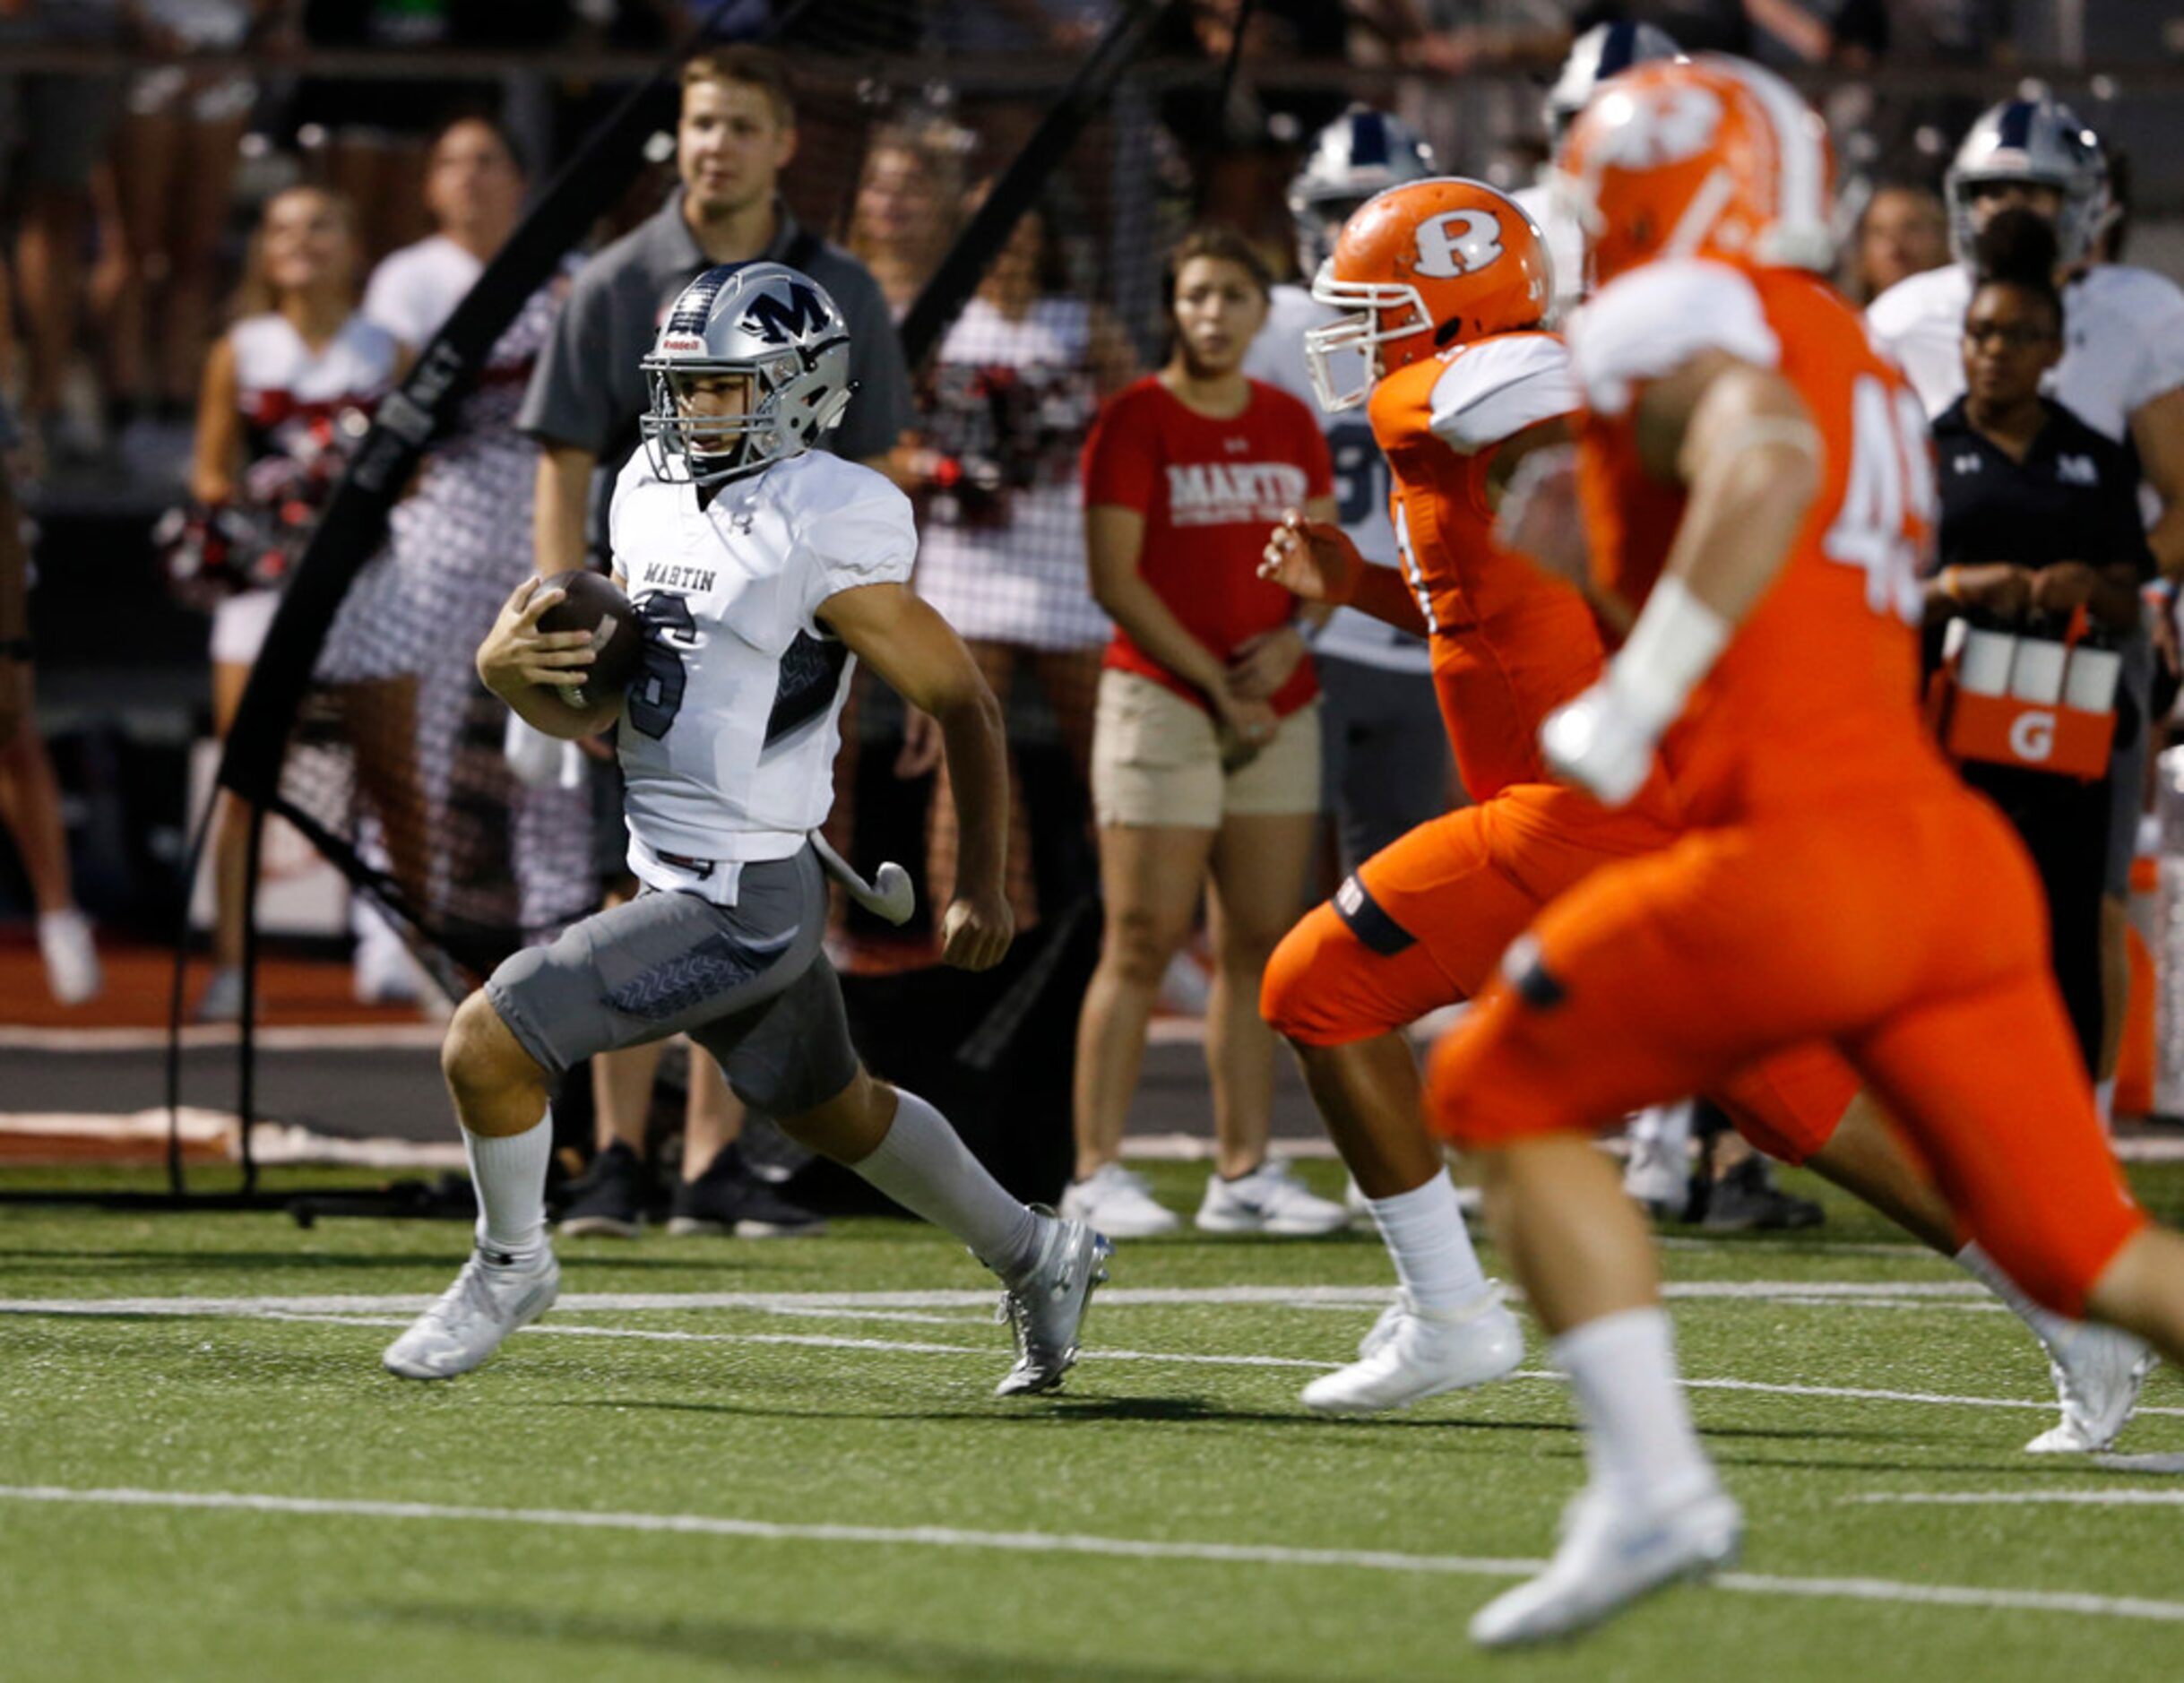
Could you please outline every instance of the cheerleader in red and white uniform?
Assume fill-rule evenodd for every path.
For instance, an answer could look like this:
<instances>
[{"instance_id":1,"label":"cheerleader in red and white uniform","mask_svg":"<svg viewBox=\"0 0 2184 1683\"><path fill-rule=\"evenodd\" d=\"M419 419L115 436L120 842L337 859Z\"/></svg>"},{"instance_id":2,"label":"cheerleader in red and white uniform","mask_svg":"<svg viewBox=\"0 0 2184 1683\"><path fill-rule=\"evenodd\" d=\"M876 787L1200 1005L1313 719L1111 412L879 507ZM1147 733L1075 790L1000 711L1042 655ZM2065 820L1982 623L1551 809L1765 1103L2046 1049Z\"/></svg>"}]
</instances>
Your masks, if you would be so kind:
<instances>
[{"instance_id":1,"label":"cheerleader in red and white uniform","mask_svg":"<svg viewBox=\"0 0 2184 1683\"><path fill-rule=\"evenodd\" d=\"M228 591L213 606L212 645L214 729L224 738L274 614L280 588L377 404L401 371L401 350L393 337L356 314L358 252L349 211L341 201L321 189L298 186L269 200L252 242L236 321L212 348L203 377L190 491L203 507L224 513ZM237 803L223 793L216 841L215 972L197 1011L203 1020L229 1019L239 1011L246 834Z\"/></svg>"}]
</instances>

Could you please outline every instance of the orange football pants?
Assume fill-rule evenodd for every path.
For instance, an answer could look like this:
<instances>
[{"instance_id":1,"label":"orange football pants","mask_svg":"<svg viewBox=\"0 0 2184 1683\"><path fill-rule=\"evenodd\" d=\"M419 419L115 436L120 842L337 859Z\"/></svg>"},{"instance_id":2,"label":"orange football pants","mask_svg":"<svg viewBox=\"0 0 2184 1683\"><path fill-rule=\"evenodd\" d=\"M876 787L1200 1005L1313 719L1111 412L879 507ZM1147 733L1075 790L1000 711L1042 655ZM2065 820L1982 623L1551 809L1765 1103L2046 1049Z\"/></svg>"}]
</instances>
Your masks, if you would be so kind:
<instances>
[{"instance_id":1,"label":"orange football pants","mask_svg":"<svg viewBox=\"0 0 2184 1683\"><path fill-rule=\"evenodd\" d=\"M1336 1045L1392 1032L1441 1005L1479 996L1502 954L1549 903L1607 865L1658 852L1674 843L1678 833L1642 812L1607 813L1575 791L1550 785L1519 785L1419 826L1366 861L1329 902L1309 912L1282 941L1264 973L1261 1014L1284 1037L1306 1045ZM1857 1077L1830 1047L1815 1044L1706 1083L1705 1089L1757 1148L1781 1161L1800 1164L1826 1143L1859 1086Z\"/></svg>"},{"instance_id":2,"label":"orange football pants","mask_svg":"<svg viewBox=\"0 0 2184 1683\"><path fill-rule=\"evenodd\" d=\"M1550 1132L1592 1130L1636 1107L1708 1087L1785 1046L1833 1044L1895 1119L1972 1234L2032 1296L2063 1313L2079 1314L2087 1290L2144 1221L2103 1136L2047 960L2044 911L2031 863L2000 816L1964 790L1938 785L1905 798L1774 816L1685 835L1665 851L1601 869L1550 907L1505 955L1498 975L1429 1059L1428 1118L1437 1133L1463 1145L1491 1148Z\"/></svg>"}]
</instances>

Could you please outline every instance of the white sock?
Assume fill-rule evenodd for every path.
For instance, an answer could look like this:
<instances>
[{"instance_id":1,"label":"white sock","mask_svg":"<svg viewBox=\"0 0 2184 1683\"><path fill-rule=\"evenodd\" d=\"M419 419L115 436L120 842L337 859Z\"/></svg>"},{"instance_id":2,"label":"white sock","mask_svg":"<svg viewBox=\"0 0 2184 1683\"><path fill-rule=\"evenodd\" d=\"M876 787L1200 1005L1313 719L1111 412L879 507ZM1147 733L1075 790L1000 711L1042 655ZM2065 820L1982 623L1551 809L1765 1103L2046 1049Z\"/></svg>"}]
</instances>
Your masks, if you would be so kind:
<instances>
[{"instance_id":1,"label":"white sock","mask_svg":"<svg viewBox=\"0 0 2184 1683\"><path fill-rule=\"evenodd\" d=\"M1633 1115L1627 1126L1627 1138L1635 1144L1641 1142L1658 1144L1665 1152L1677 1156L1688 1155L1695 1106L1688 1099L1672 1104L1651 1106Z\"/></svg>"},{"instance_id":2,"label":"white sock","mask_svg":"<svg viewBox=\"0 0 2184 1683\"><path fill-rule=\"evenodd\" d=\"M1953 1257L1958 1265L1987 1287L2029 1326L2038 1339L2051 1354L2067 1345L2079 1324L2043 1308L2030 1299L2007 1273L1976 1242L1968 1243Z\"/></svg>"},{"instance_id":3,"label":"white sock","mask_svg":"<svg viewBox=\"0 0 2184 1683\"><path fill-rule=\"evenodd\" d=\"M1413 1303L1421 1309L1454 1309L1473 1301L1485 1288L1484 1278L1459 1209L1455 1187L1446 1169L1440 1169L1424 1184L1404 1194L1366 1201L1396 1268L1399 1281Z\"/></svg>"},{"instance_id":4,"label":"white sock","mask_svg":"<svg viewBox=\"0 0 2184 1683\"><path fill-rule=\"evenodd\" d=\"M878 1147L851 1169L906 1209L961 1239L985 1265L1006 1280L1021 1273L1037 1252L1039 1218L1025 1205L1008 1194L978 1161L939 1111L916 1094L898 1088L894 1119Z\"/></svg>"},{"instance_id":5,"label":"white sock","mask_svg":"<svg viewBox=\"0 0 2184 1683\"><path fill-rule=\"evenodd\" d=\"M1607 1315L1559 1335L1551 1345L1554 1360L1569 1376L1585 1431L1588 1463L1593 1482L1616 1493L1643 1498L1673 1498L1714 1481L1713 1469L1697 1440L1677 1372L1670 1324L1662 1308L1651 1307Z\"/></svg>"},{"instance_id":6,"label":"white sock","mask_svg":"<svg viewBox=\"0 0 2184 1683\"><path fill-rule=\"evenodd\" d=\"M545 1184L553 1145L550 1108L540 1122L523 1133L496 1138L462 1130L466 1154L479 1204L476 1239L481 1251L505 1254L512 1261L534 1258L545 1247Z\"/></svg>"}]
</instances>

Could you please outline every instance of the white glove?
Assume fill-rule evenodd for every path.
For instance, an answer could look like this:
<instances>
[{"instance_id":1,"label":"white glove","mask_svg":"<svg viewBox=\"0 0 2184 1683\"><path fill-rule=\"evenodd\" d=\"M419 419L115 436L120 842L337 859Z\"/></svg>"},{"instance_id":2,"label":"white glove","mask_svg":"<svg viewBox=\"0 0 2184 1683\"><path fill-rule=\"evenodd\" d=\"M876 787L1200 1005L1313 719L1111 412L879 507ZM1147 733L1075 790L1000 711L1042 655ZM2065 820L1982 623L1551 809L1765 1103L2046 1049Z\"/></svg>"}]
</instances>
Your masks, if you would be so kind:
<instances>
[{"instance_id":1,"label":"white glove","mask_svg":"<svg viewBox=\"0 0 2184 1683\"><path fill-rule=\"evenodd\" d=\"M1627 697L1619 695L1610 678L1603 679L1549 715L1541 726L1540 741L1548 768L1558 780L1592 793L1604 807L1624 807L1637 795L1651 773L1661 728L1644 718Z\"/></svg>"},{"instance_id":2,"label":"white glove","mask_svg":"<svg viewBox=\"0 0 2184 1683\"><path fill-rule=\"evenodd\" d=\"M529 790L574 789L583 782L582 755L576 745L540 731L512 712L508 716L504 736L504 755L515 779Z\"/></svg>"}]
</instances>

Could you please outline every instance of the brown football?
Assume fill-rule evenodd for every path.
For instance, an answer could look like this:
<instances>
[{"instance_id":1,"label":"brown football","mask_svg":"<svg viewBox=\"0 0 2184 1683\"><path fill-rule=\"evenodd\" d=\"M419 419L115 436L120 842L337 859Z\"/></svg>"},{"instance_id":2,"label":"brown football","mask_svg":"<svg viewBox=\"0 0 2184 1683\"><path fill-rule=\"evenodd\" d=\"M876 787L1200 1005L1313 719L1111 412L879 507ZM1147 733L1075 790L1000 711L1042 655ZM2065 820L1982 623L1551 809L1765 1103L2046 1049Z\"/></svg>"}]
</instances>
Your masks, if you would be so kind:
<instances>
[{"instance_id":1,"label":"brown football","mask_svg":"<svg viewBox=\"0 0 2184 1683\"><path fill-rule=\"evenodd\" d=\"M538 627L544 632L588 631L593 634L595 652L592 666L583 686L557 686L565 701L583 709L625 690L635 674L643 650L643 629L628 600L609 577L594 571L577 569L549 576L546 587L564 591L564 598L540 616Z\"/></svg>"}]
</instances>

